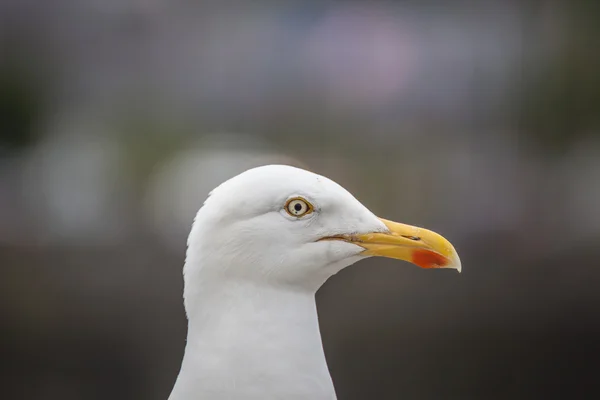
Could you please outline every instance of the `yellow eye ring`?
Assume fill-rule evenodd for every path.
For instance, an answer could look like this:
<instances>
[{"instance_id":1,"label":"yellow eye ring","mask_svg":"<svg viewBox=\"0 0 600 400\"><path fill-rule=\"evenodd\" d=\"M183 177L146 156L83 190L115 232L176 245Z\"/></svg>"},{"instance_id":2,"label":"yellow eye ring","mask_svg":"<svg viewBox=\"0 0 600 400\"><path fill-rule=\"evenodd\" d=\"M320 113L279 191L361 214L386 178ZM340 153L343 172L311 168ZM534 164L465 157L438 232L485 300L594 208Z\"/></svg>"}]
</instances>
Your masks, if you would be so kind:
<instances>
[{"instance_id":1,"label":"yellow eye ring","mask_svg":"<svg viewBox=\"0 0 600 400\"><path fill-rule=\"evenodd\" d=\"M298 218L302 217L313 212L315 208L308 201L300 197L295 197L297 198L292 198L287 201L284 207L285 211L291 216Z\"/></svg>"}]
</instances>

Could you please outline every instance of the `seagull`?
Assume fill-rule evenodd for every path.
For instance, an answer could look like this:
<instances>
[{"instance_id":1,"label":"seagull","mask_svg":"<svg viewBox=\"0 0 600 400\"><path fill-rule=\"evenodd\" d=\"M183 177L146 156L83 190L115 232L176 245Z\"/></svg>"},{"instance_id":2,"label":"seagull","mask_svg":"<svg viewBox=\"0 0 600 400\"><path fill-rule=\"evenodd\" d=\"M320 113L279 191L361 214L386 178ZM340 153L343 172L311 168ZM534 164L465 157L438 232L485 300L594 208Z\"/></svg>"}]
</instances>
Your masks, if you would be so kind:
<instances>
[{"instance_id":1,"label":"seagull","mask_svg":"<svg viewBox=\"0 0 600 400\"><path fill-rule=\"evenodd\" d=\"M187 341L180 371L168 400L222 399L226 400L291 399L334 400L336 395L323 352L315 300L316 292L328 278L357 261L376 255L407 261L423 268L452 268L461 271L461 262L452 244L442 236L429 230L378 218L343 187L327 178L305 170L285 165L267 165L248 170L223 183L211 192L195 217L188 240L184 269L184 304L188 321Z\"/></svg>"}]
</instances>

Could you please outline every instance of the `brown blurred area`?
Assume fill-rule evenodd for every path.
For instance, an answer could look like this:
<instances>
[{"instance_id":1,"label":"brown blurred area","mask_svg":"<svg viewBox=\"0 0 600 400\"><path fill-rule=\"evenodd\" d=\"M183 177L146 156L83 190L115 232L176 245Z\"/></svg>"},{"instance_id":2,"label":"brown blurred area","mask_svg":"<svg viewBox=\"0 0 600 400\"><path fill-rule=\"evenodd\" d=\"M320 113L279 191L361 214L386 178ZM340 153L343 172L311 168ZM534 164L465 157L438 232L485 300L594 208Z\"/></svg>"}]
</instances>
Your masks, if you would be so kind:
<instances>
[{"instance_id":1,"label":"brown blurred area","mask_svg":"<svg viewBox=\"0 0 600 400\"><path fill-rule=\"evenodd\" d=\"M277 162L301 166L335 179L379 216L437 230L453 242L461 257L464 272L425 271L404 263L381 259L361 261L330 279L317 295L324 346L339 399L530 399L554 394L571 398L598 398L600 341L600 53L596 50L600 28L600 9L595 1L379 2L233 2L229 3L151 0L106 0L64 1L0 0L0 397L6 399L166 399L178 373L185 342L186 324L182 301L182 272L186 237L194 214L214 185L252 166Z\"/></svg>"}]
</instances>

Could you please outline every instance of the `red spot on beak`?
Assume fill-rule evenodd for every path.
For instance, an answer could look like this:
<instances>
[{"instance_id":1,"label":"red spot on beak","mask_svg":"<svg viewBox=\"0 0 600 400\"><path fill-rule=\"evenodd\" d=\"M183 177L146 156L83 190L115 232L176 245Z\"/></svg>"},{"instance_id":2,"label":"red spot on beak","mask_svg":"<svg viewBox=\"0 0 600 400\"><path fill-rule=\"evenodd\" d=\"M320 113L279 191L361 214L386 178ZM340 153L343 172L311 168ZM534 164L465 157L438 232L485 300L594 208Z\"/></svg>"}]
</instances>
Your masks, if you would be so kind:
<instances>
[{"instance_id":1,"label":"red spot on beak","mask_svg":"<svg viewBox=\"0 0 600 400\"><path fill-rule=\"evenodd\" d=\"M413 251L412 256L412 262L416 265L422 268L439 268L443 267L449 263L449 260L442 256L434 252L426 250L419 249Z\"/></svg>"}]
</instances>

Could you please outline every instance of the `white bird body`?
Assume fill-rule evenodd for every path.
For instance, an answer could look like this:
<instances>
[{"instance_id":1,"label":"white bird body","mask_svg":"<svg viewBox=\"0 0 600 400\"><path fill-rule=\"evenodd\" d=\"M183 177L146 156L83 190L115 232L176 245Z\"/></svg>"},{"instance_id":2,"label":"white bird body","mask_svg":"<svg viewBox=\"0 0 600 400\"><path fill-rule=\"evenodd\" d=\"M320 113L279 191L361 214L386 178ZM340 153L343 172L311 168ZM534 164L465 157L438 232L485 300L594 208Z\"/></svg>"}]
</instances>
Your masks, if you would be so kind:
<instances>
[{"instance_id":1,"label":"white bird body","mask_svg":"<svg viewBox=\"0 0 600 400\"><path fill-rule=\"evenodd\" d=\"M320 337L314 295L308 292L256 287L252 285L234 285L223 293L212 293L207 299L206 309L213 302L220 302L219 306L211 310L201 309L191 320L185 354L179 378L171 396L173 400L190 399L335 399L334 388L327 368Z\"/></svg>"},{"instance_id":2,"label":"white bird body","mask_svg":"<svg viewBox=\"0 0 600 400\"><path fill-rule=\"evenodd\" d=\"M315 299L316 290L333 274L361 259L382 252L382 238L390 237L390 224L379 219L343 188L327 178L289 166L266 166L249 170L226 182L213 191L196 216L189 238L184 274L184 301L189 322L186 348L180 372L169 400L216 399L297 399L330 400L337 398L327 366L320 336ZM460 268L460 262L452 247L451 267ZM430 232L411 227L422 233L436 235Z\"/></svg>"}]
</instances>

